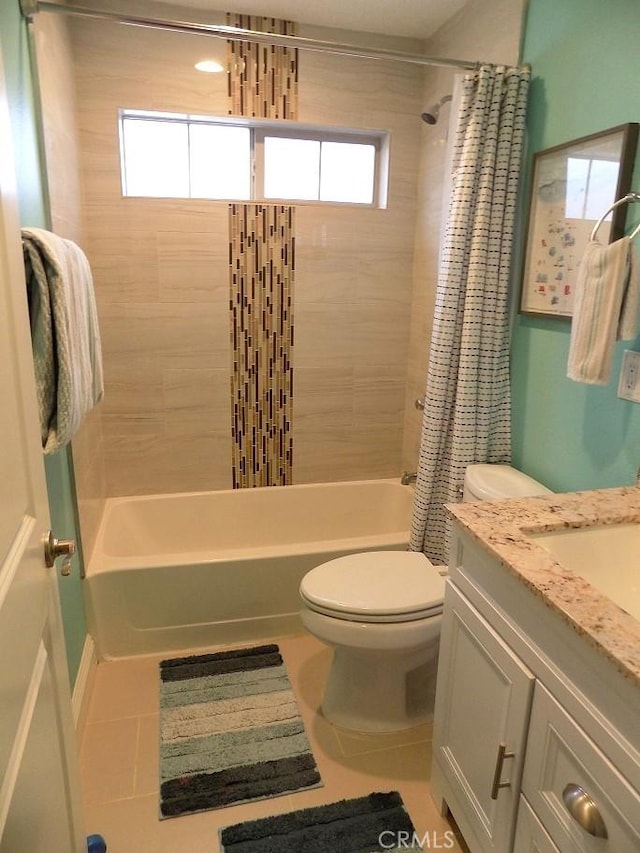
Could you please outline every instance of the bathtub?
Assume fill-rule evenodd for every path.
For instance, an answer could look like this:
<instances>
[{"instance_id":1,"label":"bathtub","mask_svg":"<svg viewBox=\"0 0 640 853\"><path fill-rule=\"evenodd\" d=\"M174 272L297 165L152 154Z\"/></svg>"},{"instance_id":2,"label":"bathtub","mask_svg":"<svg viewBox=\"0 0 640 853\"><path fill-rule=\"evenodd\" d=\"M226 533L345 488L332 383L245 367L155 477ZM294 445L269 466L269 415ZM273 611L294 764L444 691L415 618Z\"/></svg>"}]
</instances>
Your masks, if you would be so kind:
<instances>
[{"instance_id":1,"label":"bathtub","mask_svg":"<svg viewBox=\"0 0 640 853\"><path fill-rule=\"evenodd\" d=\"M329 559L366 550L406 550L414 489L394 480L359 481L107 499L84 584L89 629L101 658L113 658L263 639L300 631L298 587L306 571Z\"/></svg>"}]
</instances>

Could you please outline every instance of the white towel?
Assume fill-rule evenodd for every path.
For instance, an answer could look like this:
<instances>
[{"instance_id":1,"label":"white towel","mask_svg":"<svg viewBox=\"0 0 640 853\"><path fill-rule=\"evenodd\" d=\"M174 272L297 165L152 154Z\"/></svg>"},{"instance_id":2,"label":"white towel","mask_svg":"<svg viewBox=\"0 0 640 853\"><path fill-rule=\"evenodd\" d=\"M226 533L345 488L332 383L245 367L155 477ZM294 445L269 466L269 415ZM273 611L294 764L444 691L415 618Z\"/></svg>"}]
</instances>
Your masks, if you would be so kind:
<instances>
[{"instance_id":1,"label":"white towel","mask_svg":"<svg viewBox=\"0 0 640 853\"><path fill-rule=\"evenodd\" d=\"M624 237L604 247L596 241L589 241L578 271L575 294L567 375L570 379L587 384L605 385L609 382L616 340L632 340L637 334L639 300L637 259L633 243L629 237Z\"/></svg>"},{"instance_id":2,"label":"white towel","mask_svg":"<svg viewBox=\"0 0 640 853\"><path fill-rule=\"evenodd\" d=\"M91 270L86 256L75 243L39 228L24 228L22 232L37 392L40 415L42 444L45 454L53 453L68 443L88 411L102 399L104 389L100 338Z\"/></svg>"}]
</instances>

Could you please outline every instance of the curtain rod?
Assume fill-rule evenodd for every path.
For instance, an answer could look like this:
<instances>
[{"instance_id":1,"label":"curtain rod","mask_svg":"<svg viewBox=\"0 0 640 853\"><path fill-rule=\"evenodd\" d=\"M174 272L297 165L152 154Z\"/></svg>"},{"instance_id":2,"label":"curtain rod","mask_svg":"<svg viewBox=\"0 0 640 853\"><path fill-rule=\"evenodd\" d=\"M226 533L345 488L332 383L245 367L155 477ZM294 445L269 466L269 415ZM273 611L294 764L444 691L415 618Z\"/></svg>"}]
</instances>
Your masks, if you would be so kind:
<instances>
[{"instance_id":1,"label":"curtain rod","mask_svg":"<svg viewBox=\"0 0 640 853\"><path fill-rule=\"evenodd\" d=\"M478 68L481 63L472 61L430 57L388 49L368 48L355 45L294 36L268 33L229 26L160 19L93 9L87 7L63 5L49 0L19 0L23 16L30 20L37 12L52 12L66 15L104 20L131 26L204 35L220 38L252 42L299 49L371 59L396 61L426 66L431 65L471 70Z\"/></svg>"}]
</instances>

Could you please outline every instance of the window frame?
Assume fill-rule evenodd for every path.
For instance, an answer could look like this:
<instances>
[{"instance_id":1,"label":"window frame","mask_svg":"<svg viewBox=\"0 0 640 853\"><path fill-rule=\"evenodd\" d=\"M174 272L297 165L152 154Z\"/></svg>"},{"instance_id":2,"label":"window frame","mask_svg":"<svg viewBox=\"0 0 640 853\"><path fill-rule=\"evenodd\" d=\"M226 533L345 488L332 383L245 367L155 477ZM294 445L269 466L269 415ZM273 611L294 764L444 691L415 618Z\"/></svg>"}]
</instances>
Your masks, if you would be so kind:
<instances>
[{"instance_id":1,"label":"window frame","mask_svg":"<svg viewBox=\"0 0 640 853\"><path fill-rule=\"evenodd\" d=\"M187 125L187 137L192 124L245 127L250 131L250 198L214 198L191 195L191 180L189 180L189 196L166 196L166 198L175 198L226 202L309 205L333 205L363 208L387 208L390 135L388 131L313 125L283 120L256 119L231 116L210 116L124 108L119 108L118 114L121 184L122 196L128 198L165 198L165 196L144 196L128 194L126 186L126 151L124 141L124 122L129 119L151 122L174 122ZM370 145L375 148L372 202L326 201L318 199L268 198L264 196L264 141L266 137L314 140L320 142L333 142Z\"/></svg>"}]
</instances>

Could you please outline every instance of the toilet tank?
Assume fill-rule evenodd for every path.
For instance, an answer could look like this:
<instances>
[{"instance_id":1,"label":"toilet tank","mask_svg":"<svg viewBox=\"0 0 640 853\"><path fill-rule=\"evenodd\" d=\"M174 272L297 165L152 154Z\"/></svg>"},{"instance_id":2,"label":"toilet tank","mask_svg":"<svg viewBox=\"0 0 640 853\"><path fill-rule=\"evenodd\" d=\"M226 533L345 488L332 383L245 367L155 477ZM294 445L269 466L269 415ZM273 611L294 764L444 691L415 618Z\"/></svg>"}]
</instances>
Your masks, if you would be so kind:
<instances>
[{"instance_id":1,"label":"toilet tank","mask_svg":"<svg viewBox=\"0 0 640 853\"><path fill-rule=\"evenodd\" d=\"M480 501L533 496L553 493L536 480L506 464L472 464L466 468L463 495L463 501Z\"/></svg>"}]
</instances>

